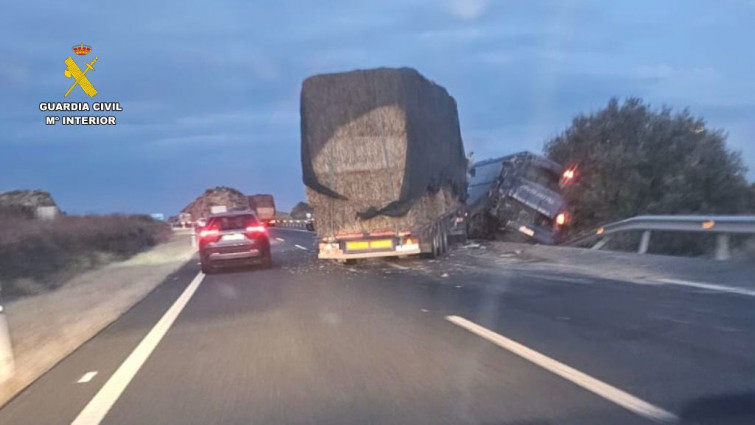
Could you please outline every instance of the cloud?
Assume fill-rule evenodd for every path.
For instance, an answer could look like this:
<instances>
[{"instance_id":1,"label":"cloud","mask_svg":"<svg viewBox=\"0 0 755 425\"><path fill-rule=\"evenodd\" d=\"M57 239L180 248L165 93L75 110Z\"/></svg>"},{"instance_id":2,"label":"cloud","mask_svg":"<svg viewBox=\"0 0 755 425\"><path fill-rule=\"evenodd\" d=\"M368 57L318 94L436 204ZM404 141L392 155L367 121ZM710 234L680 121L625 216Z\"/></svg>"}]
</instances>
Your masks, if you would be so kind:
<instances>
[{"instance_id":1,"label":"cloud","mask_svg":"<svg viewBox=\"0 0 755 425\"><path fill-rule=\"evenodd\" d=\"M713 79L719 76L718 71L712 67L676 67L664 63L656 65L645 65L634 68L634 76L639 79L644 80L657 80L678 79L709 80Z\"/></svg>"},{"instance_id":2,"label":"cloud","mask_svg":"<svg viewBox=\"0 0 755 425\"><path fill-rule=\"evenodd\" d=\"M653 66L644 65L636 68L635 71L636 76L641 79L666 79L671 77L677 72L674 68L667 64L661 64L659 65L651 65Z\"/></svg>"},{"instance_id":3,"label":"cloud","mask_svg":"<svg viewBox=\"0 0 755 425\"><path fill-rule=\"evenodd\" d=\"M225 127L242 125L246 126L251 125L266 125L289 126L293 123L298 125L298 110L284 110L280 108L273 110L261 111L257 109L249 109L225 112L183 116L176 118L175 124L182 128L201 127Z\"/></svg>"},{"instance_id":4,"label":"cloud","mask_svg":"<svg viewBox=\"0 0 755 425\"><path fill-rule=\"evenodd\" d=\"M511 52L495 51L490 51L481 53L477 56L479 60L485 63L492 64L506 64L514 62L517 58L517 55Z\"/></svg>"},{"instance_id":5,"label":"cloud","mask_svg":"<svg viewBox=\"0 0 755 425\"><path fill-rule=\"evenodd\" d=\"M31 79L31 72L28 67L18 63L5 63L0 69L0 80L4 81L7 84L24 85Z\"/></svg>"},{"instance_id":6,"label":"cloud","mask_svg":"<svg viewBox=\"0 0 755 425\"><path fill-rule=\"evenodd\" d=\"M154 145L171 146L180 146L184 147L191 146L212 146L216 147L220 145L227 145L242 142L243 138L239 135L223 134L205 134L170 137L158 139L152 142Z\"/></svg>"},{"instance_id":7,"label":"cloud","mask_svg":"<svg viewBox=\"0 0 755 425\"><path fill-rule=\"evenodd\" d=\"M457 18L464 20L473 20L479 18L486 10L490 4L490 0L448 0L447 6L450 13Z\"/></svg>"},{"instance_id":8,"label":"cloud","mask_svg":"<svg viewBox=\"0 0 755 425\"><path fill-rule=\"evenodd\" d=\"M500 34L500 30L491 28L487 28L476 26L472 27L450 28L422 31L424 32L419 33L419 37L425 39L431 39L434 41L468 41L494 38Z\"/></svg>"}]
</instances>

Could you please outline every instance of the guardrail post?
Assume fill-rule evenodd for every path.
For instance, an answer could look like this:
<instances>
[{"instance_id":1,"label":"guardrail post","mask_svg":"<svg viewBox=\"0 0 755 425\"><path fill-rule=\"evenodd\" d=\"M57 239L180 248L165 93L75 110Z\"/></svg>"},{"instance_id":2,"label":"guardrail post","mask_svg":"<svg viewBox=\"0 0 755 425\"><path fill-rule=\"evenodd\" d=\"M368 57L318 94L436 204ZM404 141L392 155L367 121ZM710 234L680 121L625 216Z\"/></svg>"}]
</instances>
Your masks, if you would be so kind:
<instances>
[{"instance_id":1,"label":"guardrail post","mask_svg":"<svg viewBox=\"0 0 755 425\"><path fill-rule=\"evenodd\" d=\"M643 231L640 243L638 249L638 254L646 254L648 250L650 241L651 231L647 230Z\"/></svg>"},{"instance_id":2,"label":"guardrail post","mask_svg":"<svg viewBox=\"0 0 755 425\"><path fill-rule=\"evenodd\" d=\"M2 307L0 304L0 384L4 383L12 377L15 372L14 359L11 343L10 333L7 321Z\"/></svg>"},{"instance_id":3,"label":"guardrail post","mask_svg":"<svg viewBox=\"0 0 755 425\"><path fill-rule=\"evenodd\" d=\"M716 236L715 260L724 261L730 259L730 253L729 242L730 238L729 234L721 233Z\"/></svg>"}]
</instances>

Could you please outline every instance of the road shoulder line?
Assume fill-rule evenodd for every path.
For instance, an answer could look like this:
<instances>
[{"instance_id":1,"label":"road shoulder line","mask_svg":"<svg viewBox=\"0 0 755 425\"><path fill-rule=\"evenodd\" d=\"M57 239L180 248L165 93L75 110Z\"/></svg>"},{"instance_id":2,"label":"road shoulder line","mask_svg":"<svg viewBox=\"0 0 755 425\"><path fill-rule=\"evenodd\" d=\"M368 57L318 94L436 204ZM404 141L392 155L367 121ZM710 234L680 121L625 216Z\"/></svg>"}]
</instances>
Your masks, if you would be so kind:
<instances>
[{"instance_id":1,"label":"road shoulder line","mask_svg":"<svg viewBox=\"0 0 755 425\"><path fill-rule=\"evenodd\" d=\"M725 293L749 296L755 296L755 290L729 286L683 280L675 279L662 279L658 281L666 284L690 287L700 289L702 289Z\"/></svg>"},{"instance_id":2,"label":"road shoulder line","mask_svg":"<svg viewBox=\"0 0 755 425\"><path fill-rule=\"evenodd\" d=\"M453 316L446 316L446 320L471 332L506 350L583 388L638 415L657 422L672 423L678 420L677 416L667 411L584 373L527 347L462 317Z\"/></svg>"}]
</instances>

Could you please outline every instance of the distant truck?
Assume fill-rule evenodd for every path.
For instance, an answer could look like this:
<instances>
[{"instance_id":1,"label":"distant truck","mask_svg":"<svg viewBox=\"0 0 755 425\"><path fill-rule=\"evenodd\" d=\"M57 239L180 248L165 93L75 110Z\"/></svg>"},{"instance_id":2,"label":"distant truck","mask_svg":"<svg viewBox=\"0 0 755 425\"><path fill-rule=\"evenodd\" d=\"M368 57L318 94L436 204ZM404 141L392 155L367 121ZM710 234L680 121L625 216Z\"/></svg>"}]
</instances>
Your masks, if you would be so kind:
<instances>
[{"instance_id":1,"label":"distant truck","mask_svg":"<svg viewBox=\"0 0 755 425\"><path fill-rule=\"evenodd\" d=\"M228 211L227 206L223 205L213 205L211 206L210 207L210 213L213 214L218 214L225 213Z\"/></svg>"},{"instance_id":2,"label":"distant truck","mask_svg":"<svg viewBox=\"0 0 755 425\"><path fill-rule=\"evenodd\" d=\"M276 209L273 195L269 194L258 194L254 195L248 196L250 209L256 211L257 217L266 225L271 226L275 226L276 222Z\"/></svg>"},{"instance_id":3,"label":"distant truck","mask_svg":"<svg viewBox=\"0 0 755 425\"><path fill-rule=\"evenodd\" d=\"M507 240L524 242L529 241L545 244L554 244L560 231L567 221L566 205L560 189L564 170L562 166L541 156L528 152L522 152L512 155L476 162L470 170L467 207L467 229L470 237L491 239L499 235Z\"/></svg>"},{"instance_id":4,"label":"distant truck","mask_svg":"<svg viewBox=\"0 0 755 425\"><path fill-rule=\"evenodd\" d=\"M444 88L429 81L413 69L380 69L314 76L304 80L301 95L301 158L307 197L317 221L312 226L320 238L318 258L344 261L375 257L406 256L420 253L435 257L443 254L449 246L449 238L466 231L460 221L463 215L466 192L466 163L455 101Z\"/></svg>"}]
</instances>

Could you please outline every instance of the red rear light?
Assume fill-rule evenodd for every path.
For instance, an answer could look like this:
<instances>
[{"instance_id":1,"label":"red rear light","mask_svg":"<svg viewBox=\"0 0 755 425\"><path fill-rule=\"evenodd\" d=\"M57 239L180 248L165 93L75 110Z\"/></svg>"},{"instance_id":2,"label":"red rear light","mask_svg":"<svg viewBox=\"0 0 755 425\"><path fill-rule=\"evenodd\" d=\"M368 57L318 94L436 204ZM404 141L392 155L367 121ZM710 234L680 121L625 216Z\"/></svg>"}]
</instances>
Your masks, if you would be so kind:
<instances>
[{"instance_id":1,"label":"red rear light","mask_svg":"<svg viewBox=\"0 0 755 425\"><path fill-rule=\"evenodd\" d=\"M407 237L408 238L404 239L402 245L409 245L418 244L419 242L419 240L415 238Z\"/></svg>"},{"instance_id":2,"label":"red rear light","mask_svg":"<svg viewBox=\"0 0 755 425\"><path fill-rule=\"evenodd\" d=\"M219 230L217 229L202 229L199 234L200 238L206 238L219 235Z\"/></svg>"},{"instance_id":3,"label":"red rear light","mask_svg":"<svg viewBox=\"0 0 755 425\"><path fill-rule=\"evenodd\" d=\"M265 233L266 231L266 227L261 225L256 225L258 226L249 226L245 229L247 233Z\"/></svg>"},{"instance_id":4,"label":"red rear light","mask_svg":"<svg viewBox=\"0 0 755 425\"><path fill-rule=\"evenodd\" d=\"M565 213L561 213L556 217L556 221L557 225L561 226L565 225L567 221L567 217Z\"/></svg>"}]
</instances>

